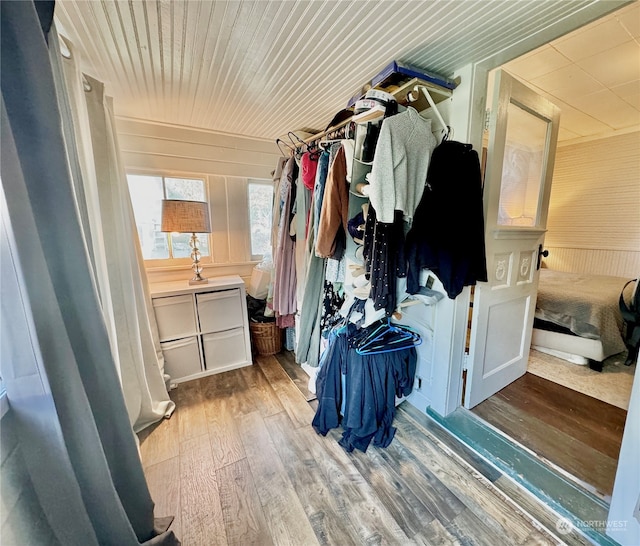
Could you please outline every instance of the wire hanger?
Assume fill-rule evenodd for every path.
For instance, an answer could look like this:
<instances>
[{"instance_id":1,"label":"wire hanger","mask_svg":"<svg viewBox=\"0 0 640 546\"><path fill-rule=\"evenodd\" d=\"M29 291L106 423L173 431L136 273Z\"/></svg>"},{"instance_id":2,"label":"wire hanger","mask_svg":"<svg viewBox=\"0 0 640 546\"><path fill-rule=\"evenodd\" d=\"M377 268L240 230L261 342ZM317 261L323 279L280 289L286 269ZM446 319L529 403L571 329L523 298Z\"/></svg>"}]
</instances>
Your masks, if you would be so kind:
<instances>
[{"instance_id":1,"label":"wire hanger","mask_svg":"<svg viewBox=\"0 0 640 546\"><path fill-rule=\"evenodd\" d=\"M356 341L356 352L361 355L366 354L377 354L391 352L405 349L422 344L422 340L419 334L415 331L407 326L391 323L389 317L385 320L382 320L367 332L363 332Z\"/></svg>"},{"instance_id":2,"label":"wire hanger","mask_svg":"<svg viewBox=\"0 0 640 546\"><path fill-rule=\"evenodd\" d=\"M296 134L292 131L289 131L287 134L292 144L297 148L303 146L301 147L306 147L309 145ZM291 137L295 137L296 141Z\"/></svg>"},{"instance_id":3,"label":"wire hanger","mask_svg":"<svg viewBox=\"0 0 640 546\"><path fill-rule=\"evenodd\" d=\"M284 157L286 157L291 154L289 154L285 153L281 147L280 145L281 143L285 145L290 151L291 153L295 153L295 148L293 148L288 144L286 142L279 138L277 138L275 142Z\"/></svg>"}]
</instances>

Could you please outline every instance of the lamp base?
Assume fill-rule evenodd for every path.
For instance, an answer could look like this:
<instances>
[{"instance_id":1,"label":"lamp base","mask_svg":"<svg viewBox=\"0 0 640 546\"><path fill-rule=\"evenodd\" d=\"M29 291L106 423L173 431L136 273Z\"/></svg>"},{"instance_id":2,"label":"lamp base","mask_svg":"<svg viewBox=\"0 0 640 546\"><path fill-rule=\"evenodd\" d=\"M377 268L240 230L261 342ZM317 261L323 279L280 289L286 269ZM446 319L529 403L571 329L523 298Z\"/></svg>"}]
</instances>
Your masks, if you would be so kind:
<instances>
[{"instance_id":1,"label":"lamp base","mask_svg":"<svg viewBox=\"0 0 640 546\"><path fill-rule=\"evenodd\" d=\"M202 278L194 278L189 280L189 285L197 285L206 284L210 281L209 280L208 278L204 278L200 277Z\"/></svg>"}]
</instances>

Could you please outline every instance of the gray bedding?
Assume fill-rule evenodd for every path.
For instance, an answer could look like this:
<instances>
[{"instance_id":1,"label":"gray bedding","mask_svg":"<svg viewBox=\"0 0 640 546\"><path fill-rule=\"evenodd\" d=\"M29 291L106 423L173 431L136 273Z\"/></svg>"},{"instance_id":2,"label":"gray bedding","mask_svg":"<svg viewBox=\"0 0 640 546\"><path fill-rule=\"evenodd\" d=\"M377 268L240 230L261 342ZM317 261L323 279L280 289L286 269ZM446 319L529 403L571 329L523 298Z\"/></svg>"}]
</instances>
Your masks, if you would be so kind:
<instances>
[{"instance_id":1,"label":"gray bedding","mask_svg":"<svg viewBox=\"0 0 640 546\"><path fill-rule=\"evenodd\" d=\"M562 272L541 268L535 316L539 319L567 328L576 335L590 339L600 340L606 357L626 350L622 335L623 322L618 303L620 293L628 279L619 277L579 274Z\"/></svg>"}]
</instances>

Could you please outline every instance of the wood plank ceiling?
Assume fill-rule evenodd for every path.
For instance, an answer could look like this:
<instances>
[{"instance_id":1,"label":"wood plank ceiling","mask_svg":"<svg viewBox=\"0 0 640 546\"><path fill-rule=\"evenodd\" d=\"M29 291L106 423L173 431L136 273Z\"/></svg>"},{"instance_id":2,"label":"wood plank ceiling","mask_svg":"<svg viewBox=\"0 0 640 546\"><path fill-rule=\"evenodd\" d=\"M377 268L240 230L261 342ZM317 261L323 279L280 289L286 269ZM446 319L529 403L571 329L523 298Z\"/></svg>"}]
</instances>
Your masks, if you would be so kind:
<instances>
[{"instance_id":1,"label":"wood plank ceiling","mask_svg":"<svg viewBox=\"0 0 640 546\"><path fill-rule=\"evenodd\" d=\"M83 71L106 83L107 94L113 96L117 115L269 139L303 128L324 129L335 113L346 106L348 99L391 60L399 60L449 77L462 66L485 58L556 23L599 4L603 14L621 3L592 0L517 1L501 0L491 2L422 0L404 1L369 1L337 0L293 1L261 0L228 1L112 0L90 1L57 0L56 14L60 32L69 38L82 58Z\"/></svg>"}]
</instances>

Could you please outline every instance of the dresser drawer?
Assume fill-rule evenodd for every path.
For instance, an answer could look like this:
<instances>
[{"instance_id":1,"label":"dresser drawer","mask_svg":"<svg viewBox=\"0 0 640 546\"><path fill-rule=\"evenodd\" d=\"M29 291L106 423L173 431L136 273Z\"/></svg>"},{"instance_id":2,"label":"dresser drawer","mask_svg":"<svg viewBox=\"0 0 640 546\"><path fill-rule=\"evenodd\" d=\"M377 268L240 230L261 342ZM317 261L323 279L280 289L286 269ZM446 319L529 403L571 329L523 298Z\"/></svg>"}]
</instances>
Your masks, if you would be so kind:
<instances>
[{"instance_id":1,"label":"dresser drawer","mask_svg":"<svg viewBox=\"0 0 640 546\"><path fill-rule=\"evenodd\" d=\"M243 326L244 321L243 312L243 307L247 304L241 300L240 289L232 289L214 292L196 294L200 331L204 333L217 332L234 329Z\"/></svg>"},{"instance_id":2,"label":"dresser drawer","mask_svg":"<svg viewBox=\"0 0 640 546\"><path fill-rule=\"evenodd\" d=\"M245 335L244 327L216 333L211 333L203 335L203 344L205 368L209 370L245 362L249 356L246 354Z\"/></svg>"},{"instance_id":3,"label":"dresser drawer","mask_svg":"<svg viewBox=\"0 0 640 546\"><path fill-rule=\"evenodd\" d=\"M163 353L165 361L165 372L173 379L177 379L202 372L200 350L198 337L190 337L175 341L165 342L161 343Z\"/></svg>"},{"instance_id":4,"label":"dresser drawer","mask_svg":"<svg viewBox=\"0 0 640 546\"><path fill-rule=\"evenodd\" d=\"M196 320L196 315L193 304L193 297L190 295L178 295L158 298L153 298L153 304L160 337L160 341L169 341L196 335L198 332Z\"/></svg>"}]
</instances>

